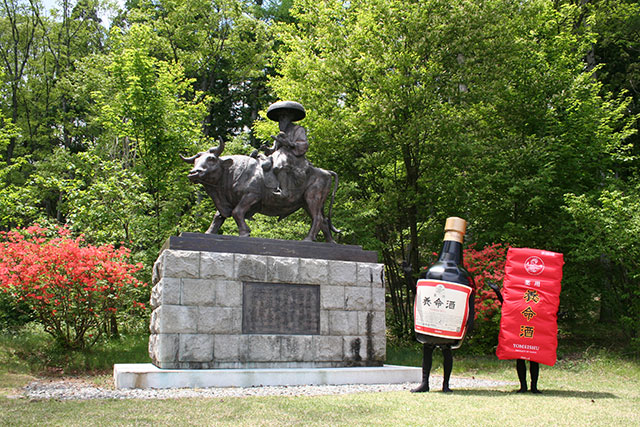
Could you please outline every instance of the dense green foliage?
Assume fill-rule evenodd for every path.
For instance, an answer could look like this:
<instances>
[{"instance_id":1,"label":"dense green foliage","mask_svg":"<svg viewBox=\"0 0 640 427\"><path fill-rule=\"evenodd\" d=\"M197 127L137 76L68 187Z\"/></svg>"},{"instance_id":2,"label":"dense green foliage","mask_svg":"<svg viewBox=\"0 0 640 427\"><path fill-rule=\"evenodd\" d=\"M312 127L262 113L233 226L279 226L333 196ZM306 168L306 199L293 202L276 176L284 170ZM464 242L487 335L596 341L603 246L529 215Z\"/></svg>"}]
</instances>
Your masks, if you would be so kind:
<instances>
[{"instance_id":1,"label":"dense green foliage","mask_svg":"<svg viewBox=\"0 0 640 427\"><path fill-rule=\"evenodd\" d=\"M300 99L314 114L308 125L315 137L314 154L355 184L351 196L355 209L368 215L367 232L376 236L387 268L390 290L405 288L405 281L396 264L406 258L416 269L425 263L440 238L444 217L455 214L471 220L469 241L482 245L496 242L555 250L566 254L564 311L569 318L593 317L594 302L609 310L601 280L609 280L623 306L637 307L637 279L630 286L606 273L595 279L602 264L602 249L591 248L588 255L578 248L594 236L579 208L585 194L599 190L610 179L625 189L617 197L635 189L630 177L636 176L632 140L636 124L626 92L607 92L597 77L598 66L586 62L599 36L590 24L599 14L574 5L547 2L473 1L453 2L435 0L426 2L380 1L323 2L299 1L293 10L294 23L281 25L279 33L286 48L279 50L281 74L271 81L278 97ZM626 321L622 311L614 309L609 320ZM629 274L632 266L611 260L611 264ZM606 216L605 207L591 204L591 208ZM627 234L624 238L632 247L637 240ZM622 258L632 259L629 253L618 252Z\"/></svg>"},{"instance_id":2,"label":"dense green foliage","mask_svg":"<svg viewBox=\"0 0 640 427\"><path fill-rule=\"evenodd\" d=\"M276 128L260 114L275 99L295 99L306 107L311 160L320 167L336 171L341 179L332 221L343 231L340 241L379 251L385 266L390 303L389 318L395 335L410 337L412 290L399 263L408 261L415 275L439 247L445 217L455 215L470 220L467 238L479 250L492 244L535 247L564 252L566 261L561 304L562 319L570 324L606 323L620 329L638 344L640 319L639 208L638 148L640 7L636 1L606 2L480 0L448 1L357 0L353 1L129 0L121 11L103 0L59 1L52 12L36 1L8 0L0 6L0 229L36 224L63 223L96 245L125 243L145 266L139 277L148 282L151 266L164 239L182 230L204 231L215 209L202 190L190 185L179 157L213 146L220 137L227 141L226 153L246 153L269 141ZM307 219L301 213L281 222L259 216L252 228L255 236L298 239L305 235ZM235 226L228 220L223 232L235 233Z\"/></svg>"}]
</instances>

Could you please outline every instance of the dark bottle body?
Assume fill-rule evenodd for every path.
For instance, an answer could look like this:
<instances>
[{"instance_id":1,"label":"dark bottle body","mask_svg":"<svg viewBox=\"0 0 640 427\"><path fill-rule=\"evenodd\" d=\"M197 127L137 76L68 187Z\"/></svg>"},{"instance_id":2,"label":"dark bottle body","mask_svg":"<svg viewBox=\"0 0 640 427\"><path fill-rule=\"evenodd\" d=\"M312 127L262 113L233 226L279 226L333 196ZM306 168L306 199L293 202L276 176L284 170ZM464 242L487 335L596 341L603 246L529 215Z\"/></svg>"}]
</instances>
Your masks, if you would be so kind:
<instances>
[{"instance_id":1,"label":"dark bottle body","mask_svg":"<svg viewBox=\"0 0 640 427\"><path fill-rule=\"evenodd\" d=\"M469 313L466 333L469 333L473 325L474 309L475 285L472 277L463 266L462 249L462 244L456 241L450 240L444 240L443 247L438 259L429 269L420 276L421 279L428 279L456 283L468 286L473 289L469 299ZM420 343L441 344L448 344L455 347L460 344L461 340L457 340L427 335L416 332L416 338Z\"/></svg>"}]
</instances>

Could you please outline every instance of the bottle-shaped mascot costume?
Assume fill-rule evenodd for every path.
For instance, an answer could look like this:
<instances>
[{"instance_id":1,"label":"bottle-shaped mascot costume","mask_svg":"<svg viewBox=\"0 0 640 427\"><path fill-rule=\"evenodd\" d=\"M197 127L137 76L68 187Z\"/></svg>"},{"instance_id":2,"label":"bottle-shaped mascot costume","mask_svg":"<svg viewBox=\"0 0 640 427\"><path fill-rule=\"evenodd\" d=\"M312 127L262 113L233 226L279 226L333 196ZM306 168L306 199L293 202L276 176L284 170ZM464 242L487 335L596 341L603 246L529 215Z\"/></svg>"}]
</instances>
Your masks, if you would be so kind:
<instances>
[{"instance_id":1,"label":"bottle-shaped mascot costume","mask_svg":"<svg viewBox=\"0 0 640 427\"><path fill-rule=\"evenodd\" d=\"M443 364L444 374L442 392L451 392L449 381L453 364L452 350L460 346L465 336L473 328L475 287L473 279L463 266L462 243L466 228L466 221L456 217L451 217L446 220L444 242L437 262L430 267L421 277L416 284L416 297L414 308L415 331L417 340L423 344L422 384L411 392L429 392L429 378L432 362L433 351L436 346L441 348L444 360Z\"/></svg>"}]
</instances>

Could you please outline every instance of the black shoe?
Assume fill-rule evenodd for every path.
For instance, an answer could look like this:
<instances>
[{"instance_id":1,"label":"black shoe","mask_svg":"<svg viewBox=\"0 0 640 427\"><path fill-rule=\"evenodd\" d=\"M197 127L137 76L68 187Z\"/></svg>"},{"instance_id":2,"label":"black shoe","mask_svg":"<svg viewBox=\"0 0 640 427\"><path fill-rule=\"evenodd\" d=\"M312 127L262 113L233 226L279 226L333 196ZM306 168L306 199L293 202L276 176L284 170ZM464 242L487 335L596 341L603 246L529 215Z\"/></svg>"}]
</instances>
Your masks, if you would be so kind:
<instances>
[{"instance_id":1,"label":"black shoe","mask_svg":"<svg viewBox=\"0 0 640 427\"><path fill-rule=\"evenodd\" d=\"M412 393L417 393L428 392L429 390L429 384L427 383L422 383L421 385L416 388L411 390Z\"/></svg>"}]
</instances>

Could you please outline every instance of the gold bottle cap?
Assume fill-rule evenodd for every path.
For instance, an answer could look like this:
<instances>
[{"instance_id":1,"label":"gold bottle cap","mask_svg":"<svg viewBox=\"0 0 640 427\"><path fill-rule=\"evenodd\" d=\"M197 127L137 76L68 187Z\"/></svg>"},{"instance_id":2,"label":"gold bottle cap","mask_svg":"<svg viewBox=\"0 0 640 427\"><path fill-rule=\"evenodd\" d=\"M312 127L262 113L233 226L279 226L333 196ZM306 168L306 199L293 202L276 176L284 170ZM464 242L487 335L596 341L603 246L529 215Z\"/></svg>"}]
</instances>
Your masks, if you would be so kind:
<instances>
[{"instance_id":1,"label":"gold bottle cap","mask_svg":"<svg viewBox=\"0 0 640 427\"><path fill-rule=\"evenodd\" d=\"M443 240L448 241L456 241L462 244L464 235L466 231L466 227L467 223L464 219L457 217L450 217L446 219L445 228L445 234Z\"/></svg>"}]
</instances>

